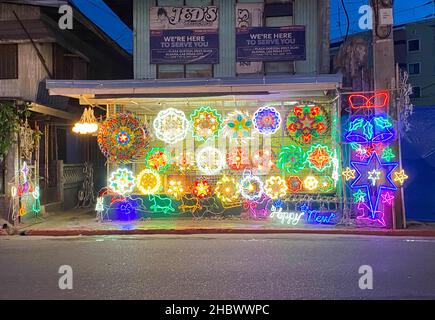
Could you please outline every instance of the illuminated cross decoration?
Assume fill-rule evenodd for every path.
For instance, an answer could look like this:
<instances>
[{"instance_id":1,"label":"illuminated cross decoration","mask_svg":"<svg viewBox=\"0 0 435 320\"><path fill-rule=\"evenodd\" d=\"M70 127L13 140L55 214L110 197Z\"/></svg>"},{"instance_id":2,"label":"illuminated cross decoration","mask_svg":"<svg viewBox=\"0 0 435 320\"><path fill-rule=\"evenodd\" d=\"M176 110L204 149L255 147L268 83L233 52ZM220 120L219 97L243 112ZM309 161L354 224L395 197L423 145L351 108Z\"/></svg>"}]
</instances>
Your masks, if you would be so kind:
<instances>
[{"instance_id":1,"label":"illuminated cross decoration","mask_svg":"<svg viewBox=\"0 0 435 320\"><path fill-rule=\"evenodd\" d=\"M366 191L370 211L373 215L378 209L378 205L382 191L385 190L397 191L397 187L392 180L391 176L393 172L399 164L395 162L387 163L381 163L377 154L373 153L367 162L360 162L352 161L351 166L357 171L356 178L351 184L351 188L356 189L362 189Z\"/></svg>"}]
</instances>

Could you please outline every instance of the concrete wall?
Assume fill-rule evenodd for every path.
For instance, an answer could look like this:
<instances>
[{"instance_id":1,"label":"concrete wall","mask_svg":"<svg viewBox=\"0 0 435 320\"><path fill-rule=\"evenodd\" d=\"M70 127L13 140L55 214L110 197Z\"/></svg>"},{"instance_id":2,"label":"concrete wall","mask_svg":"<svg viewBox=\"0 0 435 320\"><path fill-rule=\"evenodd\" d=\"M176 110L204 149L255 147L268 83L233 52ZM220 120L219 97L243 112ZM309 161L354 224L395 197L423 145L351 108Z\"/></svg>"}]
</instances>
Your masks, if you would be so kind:
<instances>
[{"instance_id":1,"label":"concrete wall","mask_svg":"<svg viewBox=\"0 0 435 320\"><path fill-rule=\"evenodd\" d=\"M329 4L328 0L295 0L294 13L293 20L295 24L306 25L306 37L307 57L306 61L297 61L295 71L299 74L315 74L328 72L329 56L328 52L329 46L329 35L328 18L325 12ZM155 5L155 1L134 0L133 7L134 49L134 77L137 79L152 79L156 78L156 66L150 64L149 27L149 8ZM214 5L218 6L220 10L219 21L220 63L214 66L214 77L236 76L235 45L235 12L236 0L215 0ZM162 5L182 5L183 1L175 0L167 0L158 2ZM201 4L201 0L189 1L190 5ZM263 2L263 0L241 1L239 2ZM294 23L289 21L289 25Z\"/></svg>"}]
</instances>

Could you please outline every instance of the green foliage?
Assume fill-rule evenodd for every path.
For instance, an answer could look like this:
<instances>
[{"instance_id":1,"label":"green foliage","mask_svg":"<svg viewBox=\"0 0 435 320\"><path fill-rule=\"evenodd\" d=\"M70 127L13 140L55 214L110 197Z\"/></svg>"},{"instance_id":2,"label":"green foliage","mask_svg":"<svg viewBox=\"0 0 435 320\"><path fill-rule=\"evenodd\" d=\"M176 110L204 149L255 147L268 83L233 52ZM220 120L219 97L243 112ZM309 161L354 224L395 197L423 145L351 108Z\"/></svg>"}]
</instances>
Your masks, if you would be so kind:
<instances>
[{"instance_id":1,"label":"green foliage","mask_svg":"<svg viewBox=\"0 0 435 320\"><path fill-rule=\"evenodd\" d=\"M28 106L17 106L12 102L0 102L0 160L4 157L14 141L14 134L18 132L23 119L29 115Z\"/></svg>"}]
</instances>

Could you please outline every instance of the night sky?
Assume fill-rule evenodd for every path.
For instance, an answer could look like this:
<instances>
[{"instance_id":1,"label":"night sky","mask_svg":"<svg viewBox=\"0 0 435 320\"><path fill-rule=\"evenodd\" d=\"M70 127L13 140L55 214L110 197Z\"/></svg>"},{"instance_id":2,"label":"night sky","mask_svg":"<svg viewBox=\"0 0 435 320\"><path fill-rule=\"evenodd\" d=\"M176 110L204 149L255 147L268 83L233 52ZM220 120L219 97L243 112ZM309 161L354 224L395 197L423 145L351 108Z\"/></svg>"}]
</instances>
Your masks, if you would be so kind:
<instances>
[{"instance_id":1,"label":"night sky","mask_svg":"<svg viewBox=\"0 0 435 320\"><path fill-rule=\"evenodd\" d=\"M106 6L103 0L72 0L79 9L124 48L131 53L133 46L133 39L131 30L119 20L117 16ZM396 25L435 17L435 0L394 0L394 17ZM337 39L344 36L346 33L347 22L344 10L340 0L331 0L331 39ZM367 0L344 0L350 19L349 31L352 33L359 32L358 23L360 16L358 12L359 7L370 2Z\"/></svg>"}]
</instances>

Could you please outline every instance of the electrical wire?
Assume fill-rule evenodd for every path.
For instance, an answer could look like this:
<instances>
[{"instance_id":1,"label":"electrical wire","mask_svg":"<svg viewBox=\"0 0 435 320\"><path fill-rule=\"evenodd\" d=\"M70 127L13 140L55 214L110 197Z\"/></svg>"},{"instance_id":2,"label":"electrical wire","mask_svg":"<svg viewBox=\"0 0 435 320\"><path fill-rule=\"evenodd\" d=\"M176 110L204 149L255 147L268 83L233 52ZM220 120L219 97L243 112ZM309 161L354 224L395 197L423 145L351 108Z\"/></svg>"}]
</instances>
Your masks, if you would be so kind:
<instances>
[{"instance_id":1,"label":"electrical wire","mask_svg":"<svg viewBox=\"0 0 435 320\"><path fill-rule=\"evenodd\" d=\"M345 13L347 24L346 30L346 34L344 40L345 43L347 39L349 34L350 22L349 16L346 6L344 2L344 0L341 0L341 3Z\"/></svg>"}]
</instances>

